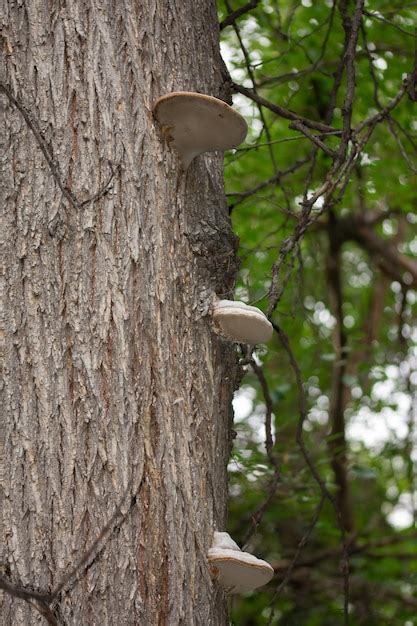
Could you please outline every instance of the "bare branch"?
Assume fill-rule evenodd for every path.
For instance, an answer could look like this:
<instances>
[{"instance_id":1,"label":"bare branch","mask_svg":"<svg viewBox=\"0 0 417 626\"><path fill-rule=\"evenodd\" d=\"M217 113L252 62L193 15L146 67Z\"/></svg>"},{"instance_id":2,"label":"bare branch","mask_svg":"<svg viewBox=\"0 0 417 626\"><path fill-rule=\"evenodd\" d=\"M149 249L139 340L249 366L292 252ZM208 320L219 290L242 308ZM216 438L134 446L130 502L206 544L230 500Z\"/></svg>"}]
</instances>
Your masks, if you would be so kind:
<instances>
[{"instance_id":1,"label":"bare branch","mask_svg":"<svg viewBox=\"0 0 417 626\"><path fill-rule=\"evenodd\" d=\"M301 371L293 353L288 337L283 330L273 323L273 326L283 347L287 354L297 383L299 408L299 417L296 435L296 441L307 465L313 477L320 489L322 497L328 499L332 506L335 512L341 535L342 555L340 562L340 568L343 576L344 584L344 620L345 626L349 623L348 609L349 599L349 558L345 528L342 516L337 503L334 497L330 492L320 475L305 445L303 435L303 428L307 415L307 400L302 380Z\"/></svg>"},{"instance_id":2,"label":"bare branch","mask_svg":"<svg viewBox=\"0 0 417 626\"><path fill-rule=\"evenodd\" d=\"M272 625L272 620L274 616L274 605L279 595L288 582L290 580L294 570L297 566L298 561L302 551L307 543L319 519L325 500L324 494L321 494L320 500L312 519L306 531L298 544L296 552L291 562L286 567L286 571L282 580L276 589L271 600L271 609L267 625L268 626Z\"/></svg>"},{"instance_id":3,"label":"bare branch","mask_svg":"<svg viewBox=\"0 0 417 626\"><path fill-rule=\"evenodd\" d=\"M359 214L343 218L338 221L338 236L341 241L351 240L356 242L373 256L384 273L393 279L409 287L417 287L417 262L413 259L399 252L396 241L383 239L371 228L372 223L368 224L366 215ZM408 281L403 277L406 272L410 277Z\"/></svg>"},{"instance_id":4,"label":"bare branch","mask_svg":"<svg viewBox=\"0 0 417 626\"><path fill-rule=\"evenodd\" d=\"M254 93L257 93L256 83L250 60L249 54L243 41L241 36L240 31L236 23L234 21L233 25L235 33L240 45L241 50L245 60L246 68L249 76L252 83ZM259 113L267 139L267 143L271 161L275 171L277 170L274 153L272 148L271 141L271 137L269 129L261 106L258 103L258 109ZM225 0L228 10L230 10L229 0Z\"/></svg>"},{"instance_id":5,"label":"bare branch","mask_svg":"<svg viewBox=\"0 0 417 626\"><path fill-rule=\"evenodd\" d=\"M337 129L327 125L303 117L291 111L272 103L253 91L233 82L232 87L238 92L264 107L272 111L272 112L285 119L301 122L305 127L325 132L330 132L333 134L337 134Z\"/></svg>"},{"instance_id":6,"label":"bare branch","mask_svg":"<svg viewBox=\"0 0 417 626\"><path fill-rule=\"evenodd\" d=\"M330 148L318 137L309 132L309 131L301 122L297 121L291 124L290 124L289 128L297 130L303 134L308 138L318 147L322 150L329 156L333 159L337 158L336 157L336 152ZM326 133L327 136L330 133Z\"/></svg>"},{"instance_id":7,"label":"bare branch","mask_svg":"<svg viewBox=\"0 0 417 626\"><path fill-rule=\"evenodd\" d=\"M343 323L343 301L341 267L341 242L338 235L337 220L334 214L330 210L328 225L329 251L327 262L327 275L330 298L333 313L337 322L334 331L334 348L336 356L332 370L332 382L330 404L331 436L328 441L328 446L331 456L331 463L338 489L336 499L346 532L353 532L354 522L348 483L346 466L347 462L346 453L345 421L344 416L347 402L349 398L344 380L347 364L346 358L347 344L347 339Z\"/></svg>"},{"instance_id":8,"label":"bare branch","mask_svg":"<svg viewBox=\"0 0 417 626\"><path fill-rule=\"evenodd\" d=\"M378 12L372 12L368 10L363 10L363 14L370 18L375 20L380 21L390 26L405 35L414 38L415 34L403 28L397 24L389 20L382 15Z\"/></svg>"},{"instance_id":9,"label":"bare branch","mask_svg":"<svg viewBox=\"0 0 417 626\"><path fill-rule=\"evenodd\" d=\"M293 173L299 169L304 165L310 160L310 155L305 158L297 161L291 166L285 170L278 171L275 175L259 184L255 187L249 190L242 192L231 192L225 195L229 196L238 197L238 199L229 206L229 213L235 207L242 202L247 198L257 193L261 190L268 186L276 184L282 178Z\"/></svg>"},{"instance_id":10,"label":"bare branch","mask_svg":"<svg viewBox=\"0 0 417 626\"><path fill-rule=\"evenodd\" d=\"M256 8L260 1L261 0L250 0L247 4L231 13L219 24L220 30L235 23L235 21L243 15Z\"/></svg>"},{"instance_id":11,"label":"bare branch","mask_svg":"<svg viewBox=\"0 0 417 626\"><path fill-rule=\"evenodd\" d=\"M391 115L387 115L387 119L389 130L395 141L403 158L406 162L413 173L417 173L417 168L415 164L411 160L397 132L395 123Z\"/></svg>"},{"instance_id":12,"label":"bare branch","mask_svg":"<svg viewBox=\"0 0 417 626\"><path fill-rule=\"evenodd\" d=\"M108 192L110 184L114 176L114 172L111 162L110 164L111 174L108 180L102 188L90 198L80 202L69 188L63 183L61 174L58 166L53 156L52 150L43 136L37 124L30 113L29 113L21 102L15 98L10 90L4 83L0 82L0 92L3 92L20 113L24 119L27 125L32 132L47 162L53 177L56 183L64 196L68 201L77 211L83 208L89 204L102 197Z\"/></svg>"},{"instance_id":13,"label":"bare branch","mask_svg":"<svg viewBox=\"0 0 417 626\"><path fill-rule=\"evenodd\" d=\"M411 533L407 535L395 535L372 541L361 544L358 538L353 542L353 536L348 542L348 548L349 554L354 555L362 554L379 548L388 547L392 545L409 541L414 541L417 537L417 533ZM331 549L322 551L313 555L307 559L300 562L300 566L314 565L321 561L331 557L340 555L341 550L340 546L335 549ZM389 553L385 553L384 556L389 557Z\"/></svg>"},{"instance_id":14,"label":"bare branch","mask_svg":"<svg viewBox=\"0 0 417 626\"><path fill-rule=\"evenodd\" d=\"M115 174L115 170L114 170L111 162L109 162L109 168L110 166L111 173L107 181L98 192L91 197L81 202L80 207L83 208L88 205L104 196L109 192L111 183L113 179Z\"/></svg>"},{"instance_id":15,"label":"bare branch","mask_svg":"<svg viewBox=\"0 0 417 626\"><path fill-rule=\"evenodd\" d=\"M368 126L373 129L379 122L383 121L390 112L397 106L404 96L412 82L413 78L413 74L409 74L404 80L402 86L396 96L392 99L390 103L383 108L377 113L364 120L356 126L353 130L352 135L358 135L364 128Z\"/></svg>"},{"instance_id":16,"label":"bare branch","mask_svg":"<svg viewBox=\"0 0 417 626\"><path fill-rule=\"evenodd\" d=\"M17 585L13 583L4 576L0 574L0 588L10 595L17 598L24 600L33 606L40 614L44 616L48 623L54 626L58 626L58 623L49 606L51 599L51 595L46 592L41 592L33 590L29 586Z\"/></svg>"},{"instance_id":17,"label":"bare branch","mask_svg":"<svg viewBox=\"0 0 417 626\"><path fill-rule=\"evenodd\" d=\"M274 443L272 433L272 420L273 404L267 380L263 371L262 367L258 365L253 358L250 361L251 366L259 381L263 394L266 406L265 425L265 436L266 434L265 444L268 458L270 462L274 467L278 467L278 462L273 452Z\"/></svg>"},{"instance_id":18,"label":"bare branch","mask_svg":"<svg viewBox=\"0 0 417 626\"><path fill-rule=\"evenodd\" d=\"M37 601L49 603L51 599L50 593L46 592L42 592L33 590L30 586L17 585L13 583L4 576L0 574L0 588L8 593L13 596L24 600L33 599Z\"/></svg>"},{"instance_id":19,"label":"bare branch","mask_svg":"<svg viewBox=\"0 0 417 626\"><path fill-rule=\"evenodd\" d=\"M76 198L72 192L62 181L62 177L59 168L54 159L51 150L34 120L33 120L31 115L19 101L14 97L12 93L6 85L0 82L0 90L6 95L9 100L17 109L21 114L29 128L32 132L48 164L53 177L64 196L68 201L77 211L81 208Z\"/></svg>"},{"instance_id":20,"label":"bare branch","mask_svg":"<svg viewBox=\"0 0 417 626\"><path fill-rule=\"evenodd\" d=\"M132 487L133 483L134 477L132 476L120 501L113 514L98 536L86 552L78 562L64 577L56 586L52 592L51 597L52 606L56 602L59 595L62 591L65 591L69 583L75 578L79 579L82 571L86 571L88 565L93 555L98 553L97 548L111 532L114 532L115 528L119 528L124 521L134 505L143 483L143 475L134 496L132 496L129 508L121 517L116 527L116 519L121 515L121 509ZM106 546L103 544L102 549Z\"/></svg>"},{"instance_id":21,"label":"bare branch","mask_svg":"<svg viewBox=\"0 0 417 626\"><path fill-rule=\"evenodd\" d=\"M342 0L339 4L342 16L342 20L346 35L346 45L343 60L346 71L346 94L342 108L343 124L343 129L342 140L339 149L339 160L344 161L348 144L351 134L351 122L355 89L355 57L363 10L364 0L356 0L356 5L354 14L352 19L348 18L347 4L347 0Z\"/></svg>"},{"instance_id":22,"label":"bare branch","mask_svg":"<svg viewBox=\"0 0 417 626\"><path fill-rule=\"evenodd\" d=\"M259 381L263 394L266 408L265 421L265 445L269 461L274 470L273 476L269 487L267 497L252 516L252 525L248 530L244 538L245 545L255 532L264 514L275 495L279 480L281 479L280 465L273 451L274 443L272 433L272 423L273 403L268 384L264 373L262 367L258 365L252 356L249 356L246 361L252 368Z\"/></svg>"},{"instance_id":23,"label":"bare branch","mask_svg":"<svg viewBox=\"0 0 417 626\"><path fill-rule=\"evenodd\" d=\"M251 526L246 533L244 537L244 544L246 545L249 540L254 534L262 519L264 514L268 508L276 494L277 487L281 477L279 468L278 467L274 469L274 474L271 482L268 488L267 496L265 499L251 517L252 521L252 525Z\"/></svg>"}]
</instances>

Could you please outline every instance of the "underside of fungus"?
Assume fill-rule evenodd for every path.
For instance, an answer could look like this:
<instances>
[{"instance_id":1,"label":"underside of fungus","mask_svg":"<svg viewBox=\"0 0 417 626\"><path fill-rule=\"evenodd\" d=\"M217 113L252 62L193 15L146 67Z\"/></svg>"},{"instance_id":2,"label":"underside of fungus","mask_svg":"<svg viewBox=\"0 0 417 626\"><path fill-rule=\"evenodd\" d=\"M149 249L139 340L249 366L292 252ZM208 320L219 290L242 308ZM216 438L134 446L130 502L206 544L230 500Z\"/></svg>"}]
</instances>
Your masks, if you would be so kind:
<instances>
[{"instance_id":1,"label":"underside of fungus","mask_svg":"<svg viewBox=\"0 0 417 626\"><path fill-rule=\"evenodd\" d=\"M235 542L233 541L227 533L223 533L214 532L213 547L208 551L208 559L212 576L220 585L226 593L235 594L248 592L266 584L272 579L274 572L273 568L266 562L246 552L242 552Z\"/></svg>"},{"instance_id":2,"label":"underside of fungus","mask_svg":"<svg viewBox=\"0 0 417 626\"><path fill-rule=\"evenodd\" d=\"M261 310L239 301L221 300L217 300L214 306L213 313L213 319L216 326L224 336L233 341L244 343L253 344L266 342L271 338L273 330L272 325Z\"/></svg>"},{"instance_id":3,"label":"underside of fungus","mask_svg":"<svg viewBox=\"0 0 417 626\"><path fill-rule=\"evenodd\" d=\"M163 135L175 149L179 155L184 169L187 169L192 160L201 153L209 151L224 151L235 147L243 141L247 132L247 125L243 117L223 101L211 96L190 92L172 92L159 98L154 105L153 112L155 118L161 127Z\"/></svg>"}]
</instances>

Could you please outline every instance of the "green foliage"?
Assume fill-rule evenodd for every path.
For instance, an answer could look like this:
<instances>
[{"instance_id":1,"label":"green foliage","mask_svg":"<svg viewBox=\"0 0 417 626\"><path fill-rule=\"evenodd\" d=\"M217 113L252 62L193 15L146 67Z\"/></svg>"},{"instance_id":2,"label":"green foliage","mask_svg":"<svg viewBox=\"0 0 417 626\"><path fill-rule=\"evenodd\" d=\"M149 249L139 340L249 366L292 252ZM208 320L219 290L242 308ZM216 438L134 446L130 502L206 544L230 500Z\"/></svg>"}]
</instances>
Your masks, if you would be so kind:
<instances>
[{"instance_id":1,"label":"green foliage","mask_svg":"<svg viewBox=\"0 0 417 626\"><path fill-rule=\"evenodd\" d=\"M416 225L417 145L416 103L406 94L387 118L377 124L350 173L349 182L321 216L319 203L312 209L317 218L285 260L279 274L279 284L286 286L271 319L286 333L302 375L307 402L308 417L303 429L306 446L329 491L335 495L341 490L332 467L332 455L338 454L339 435L331 436L335 380L339 375L343 387L349 505L354 523L350 562L349 622L352 626L417 625L416 444L416 408L417 364L415 309L417 296L404 269L360 241L346 238L337 257L341 286L341 320L334 303L329 272L330 245L329 214L338 222L380 214L379 220L368 229L387 247L415 262L417 251ZM266 589L232 600L231 623L238 625L320 626L344 624L340 529L333 507L326 502L313 528L312 523L321 492L296 443L300 396L288 356L276 335L266 348L259 348L256 354L266 376L273 405L274 452L280 463L281 474L276 491L249 543L249 549L277 566L277 575ZM310 160L291 174L250 194L240 196L309 156L315 145L283 118L240 95L234 95L234 104L245 116L251 128L246 143L225 157L225 179L233 226L240 239L241 268L235 297L267 310L273 267L284 239L292 236L301 214L300 201L322 185L332 165L331 157L318 149L313 172ZM250 74L233 25L222 31L223 53L234 82L252 89L251 74L261 96L308 119L324 122L344 44L344 33L340 12L331 2L263 0L257 7L236 21L250 64ZM415 46L414 29L417 3L394 0L368 1L355 57L356 85L351 126L356 126L396 98L405 76L412 71ZM264 449L265 400L257 380L249 368L239 392L235 443L230 464L230 498L229 533L242 545L255 513L270 493L274 471ZM272 599L301 540L311 530L310 538L300 552L299 563L276 599L274 616L270 617ZM346 71L337 95L332 127L343 128L342 111L346 94ZM340 322L346 346L340 355L336 338ZM336 150L341 138L331 135L325 145ZM219 4L220 20L229 13L223 0ZM230 10L246 5L246 0L234 1Z\"/></svg>"}]
</instances>

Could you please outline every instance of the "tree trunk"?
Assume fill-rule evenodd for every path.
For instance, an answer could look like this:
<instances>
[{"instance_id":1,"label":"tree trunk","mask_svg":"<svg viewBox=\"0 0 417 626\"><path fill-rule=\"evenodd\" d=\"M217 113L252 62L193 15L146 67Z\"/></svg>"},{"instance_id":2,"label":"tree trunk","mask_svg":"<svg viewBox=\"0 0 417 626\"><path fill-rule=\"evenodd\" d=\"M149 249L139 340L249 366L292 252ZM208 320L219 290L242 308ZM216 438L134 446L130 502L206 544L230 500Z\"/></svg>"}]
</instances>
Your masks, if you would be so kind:
<instances>
[{"instance_id":1,"label":"tree trunk","mask_svg":"<svg viewBox=\"0 0 417 626\"><path fill-rule=\"evenodd\" d=\"M85 0L62 2L8 0L5 7L1 96L6 157L2 181L5 200L6 320L3 534L5 539L2 570L12 593L3 593L3 613L6 625L45 623L67 624L222 625L227 623L225 599L210 578L205 556L214 530L225 528L231 408L236 366L235 348L214 334L206 314L212 292L230 296L236 271L235 238L231 232L223 190L221 155L201 155L184 175L177 156L163 140L152 116L152 103L162 94L177 90L199 91L224 98L215 3L210 0ZM23 601L21 588L56 594L53 599ZM68 575L78 562L78 571L68 579Z\"/></svg>"}]
</instances>

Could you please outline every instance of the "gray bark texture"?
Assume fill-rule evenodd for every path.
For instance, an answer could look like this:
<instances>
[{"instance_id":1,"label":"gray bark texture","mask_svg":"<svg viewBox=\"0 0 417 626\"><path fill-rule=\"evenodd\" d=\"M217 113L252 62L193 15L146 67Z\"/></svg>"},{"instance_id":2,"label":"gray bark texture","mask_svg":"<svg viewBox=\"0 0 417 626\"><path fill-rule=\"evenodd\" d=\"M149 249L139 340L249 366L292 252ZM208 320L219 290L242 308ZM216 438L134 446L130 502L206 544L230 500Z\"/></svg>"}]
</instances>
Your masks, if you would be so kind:
<instances>
[{"instance_id":1,"label":"gray bark texture","mask_svg":"<svg viewBox=\"0 0 417 626\"><path fill-rule=\"evenodd\" d=\"M2 435L3 472L1 573L3 577L2 616L4 625L53 624L90 625L227 625L226 599L211 580L205 556L215 529L224 530L226 520L227 464L231 443L231 400L237 374L235 347L214 334L207 311L212 292L230 297L236 271L236 238L232 235L224 196L221 155L201 155L184 175L177 156L164 141L151 113L156 98L174 90L198 91L225 99L215 1L205 0L4 0L2 12L1 101L3 155L1 179L4 220L1 232L4 254L4 369ZM24 596L32 591L42 598Z\"/></svg>"}]
</instances>

